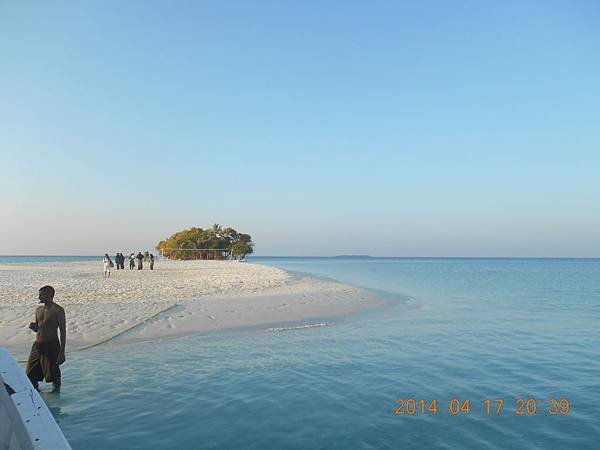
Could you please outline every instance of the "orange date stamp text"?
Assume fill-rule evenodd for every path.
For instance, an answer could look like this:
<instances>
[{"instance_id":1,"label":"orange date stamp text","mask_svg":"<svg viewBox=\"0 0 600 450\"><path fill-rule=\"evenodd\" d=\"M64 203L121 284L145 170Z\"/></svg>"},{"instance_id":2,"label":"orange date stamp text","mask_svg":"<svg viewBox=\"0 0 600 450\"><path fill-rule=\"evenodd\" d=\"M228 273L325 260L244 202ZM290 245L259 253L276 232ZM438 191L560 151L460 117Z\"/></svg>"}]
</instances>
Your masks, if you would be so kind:
<instances>
[{"instance_id":1,"label":"orange date stamp text","mask_svg":"<svg viewBox=\"0 0 600 450\"><path fill-rule=\"evenodd\" d=\"M503 399L486 399L475 401L456 398L443 402L436 399L427 399L401 398L396 401L395 414L401 416L429 415L448 414L454 416L460 415L479 414L489 416L497 416L508 413L520 416L547 415L552 416L566 416L571 410L571 405L567 398L540 400L533 398L524 399L520 398L507 402Z\"/></svg>"}]
</instances>

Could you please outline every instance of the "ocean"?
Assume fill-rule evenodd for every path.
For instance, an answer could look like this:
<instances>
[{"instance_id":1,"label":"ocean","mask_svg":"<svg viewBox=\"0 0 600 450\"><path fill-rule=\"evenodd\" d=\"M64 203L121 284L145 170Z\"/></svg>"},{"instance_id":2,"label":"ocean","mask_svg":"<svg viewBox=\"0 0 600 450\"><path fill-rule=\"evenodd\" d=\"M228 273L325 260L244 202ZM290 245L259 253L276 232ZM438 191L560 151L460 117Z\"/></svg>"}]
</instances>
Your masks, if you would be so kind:
<instances>
[{"instance_id":1,"label":"ocean","mask_svg":"<svg viewBox=\"0 0 600 450\"><path fill-rule=\"evenodd\" d=\"M46 255L40 256L33 255L23 256L0 255L0 264L28 264L51 263L86 261L97 261L102 260L103 255L89 256L50 256Z\"/></svg>"},{"instance_id":2,"label":"ocean","mask_svg":"<svg viewBox=\"0 0 600 450\"><path fill-rule=\"evenodd\" d=\"M600 442L600 259L336 258L249 258L255 262L373 289L394 300L386 310L339 319L334 326L278 332L253 331L203 335L133 345L110 345L70 355L63 371L64 383L61 395L42 394L74 449L134 449L141 448L196 449L339 449L454 448L467 449L532 448L597 448Z\"/></svg>"}]
</instances>

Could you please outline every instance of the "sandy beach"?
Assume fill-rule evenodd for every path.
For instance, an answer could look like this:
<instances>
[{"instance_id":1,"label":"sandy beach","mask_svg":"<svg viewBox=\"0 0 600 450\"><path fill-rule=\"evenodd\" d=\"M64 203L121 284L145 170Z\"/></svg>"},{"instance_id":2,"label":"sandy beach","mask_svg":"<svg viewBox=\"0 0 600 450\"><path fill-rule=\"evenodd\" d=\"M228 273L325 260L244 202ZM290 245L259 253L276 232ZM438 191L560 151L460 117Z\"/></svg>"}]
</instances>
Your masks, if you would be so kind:
<instances>
[{"instance_id":1,"label":"sandy beach","mask_svg":"<svg viewBox=\"0 0 600 450\"><path fill-rule=\"evenodd\" d=\"M171 261L159 260L154 271L112 270L111 278L103 279L100 262L86 262L0 265L0 344L15 354L22 355L28 351L35 336L28 328L38 304L37 295L40 287L50 283L56 290L55 301L65 308L67 315L67 351L73 352L104 341L126 331L110 342L127 342L144 341L184 335L250 327L257 327L266 331L279 331L286 328L291 322L298 326L321 326L327 322L317 320L380 308L384 306L383 301L368 291L339 283L294 275L279 269L262 265L229 261Z\"/></svg>"}]
</instances>

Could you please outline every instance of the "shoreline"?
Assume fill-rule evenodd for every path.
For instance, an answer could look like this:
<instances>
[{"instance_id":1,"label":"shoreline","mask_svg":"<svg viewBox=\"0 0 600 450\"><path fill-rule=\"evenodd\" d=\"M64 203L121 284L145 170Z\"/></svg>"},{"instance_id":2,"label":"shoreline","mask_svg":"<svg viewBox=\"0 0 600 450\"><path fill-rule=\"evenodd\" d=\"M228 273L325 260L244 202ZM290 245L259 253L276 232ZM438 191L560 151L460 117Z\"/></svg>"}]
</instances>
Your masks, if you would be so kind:
<instances>
[{"instance_id":1,"label":"shoreline","mask_svg":"<svg viewBox=\"0 0 600 450\"><path fill-rule=\"evenodd\" d=\"M101 262L79 262L24 264L0 264L0 343L15 355L26 355L34 339L34 333L27 329L37 306L37 290L47 283L56 288L56 302L65 308L67 315L67 353L110 343L121 344L152 341L206 333L277 328L290 324L297 326L310 326L359 313L382 309L391 303L366 289L330 280L325 280L260 264L229 261L160 261L154 271L113 270L111 278L103 279L101 271Z\"/></svg>"}]
</instances>

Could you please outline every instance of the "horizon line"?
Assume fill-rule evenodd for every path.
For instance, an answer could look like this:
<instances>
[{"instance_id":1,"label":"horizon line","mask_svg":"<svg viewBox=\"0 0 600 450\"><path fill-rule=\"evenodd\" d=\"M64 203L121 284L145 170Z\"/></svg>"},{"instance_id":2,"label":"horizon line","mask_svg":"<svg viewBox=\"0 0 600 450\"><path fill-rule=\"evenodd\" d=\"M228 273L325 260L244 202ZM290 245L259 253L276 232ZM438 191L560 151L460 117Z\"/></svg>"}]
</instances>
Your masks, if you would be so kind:
<instances>
[{"instance_id":1,"label":"horizon line","mask_svg":"<svg viewBox=\"0 0 600 450\"><path fill-rule=\"evenodd\" d=\"M350 259L600 259L600 256L505 256L466 256L462 255L438 256L387 256L365 255L247 255L247 258L327 258ZM104 254L96 254L0 254L0 257L92 257L101 256Z\"/></svg>"}]
</instances>

